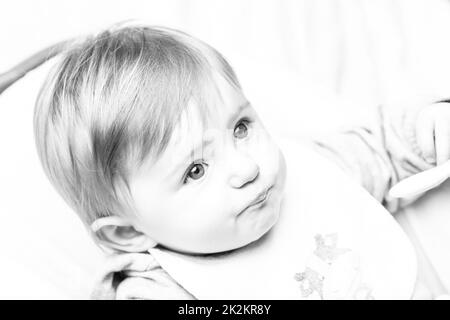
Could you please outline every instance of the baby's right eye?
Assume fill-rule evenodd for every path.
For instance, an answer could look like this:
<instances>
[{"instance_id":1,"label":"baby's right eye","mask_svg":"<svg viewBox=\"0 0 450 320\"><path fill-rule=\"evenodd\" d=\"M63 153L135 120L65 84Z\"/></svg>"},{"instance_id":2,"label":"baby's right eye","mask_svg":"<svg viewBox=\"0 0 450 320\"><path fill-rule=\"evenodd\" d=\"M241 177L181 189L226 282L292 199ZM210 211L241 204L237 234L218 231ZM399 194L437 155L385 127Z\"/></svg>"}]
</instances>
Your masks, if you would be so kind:
<instances>
[{"instance_id":1,"label":"baby's right eye","mask_svg":"<svg viewBox=\"0 0 450 320\"><path fill-rule=\"evenodd\" d=\"M184 180L183 178L183 183L185 183L189 180L187 179L197 180L201 178L205 173L206 169L203 162L202 163L195 162L191 164L186 171L185 176Z\"/></svg>"}]
</instances>

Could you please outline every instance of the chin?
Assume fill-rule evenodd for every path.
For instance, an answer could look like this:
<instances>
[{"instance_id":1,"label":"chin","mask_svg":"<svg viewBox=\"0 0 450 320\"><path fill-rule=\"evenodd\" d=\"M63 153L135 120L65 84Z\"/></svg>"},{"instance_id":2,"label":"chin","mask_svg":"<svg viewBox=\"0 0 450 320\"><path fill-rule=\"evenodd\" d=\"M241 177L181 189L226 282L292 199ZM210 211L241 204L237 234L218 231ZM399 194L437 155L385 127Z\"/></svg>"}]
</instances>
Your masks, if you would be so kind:
<instances>
[{"instance_id":1,"label":"chin","mask_svg":"<svg viewBox=\"0 0 450 320\"><path fill-rule=\"evenodd\" d=\"M280 210L278 205L272 214L272 218L266 221L263 225L259 226L258 230L259 231L255 233L253 238L245 245L247 245L256 241L257 241L262 238L267 234L268 234L271 229L275 226L278 221L279 217Z\"/></svg>"},{"instance_id":2,"label":"chin","mask_svg":"<svg viewBox=\"0 0 450 320\"><path fill-rule=\"evenodd\" d=\"M280 213L279 206L280 208L279 204L274 211L273 213L273 217L271 221L270 220L268 221L267 222L262 229L263 229L262 233L261 233L260 237L267 233L268 232L275 226L278 221Z\"/></svg>"}]
</instances>

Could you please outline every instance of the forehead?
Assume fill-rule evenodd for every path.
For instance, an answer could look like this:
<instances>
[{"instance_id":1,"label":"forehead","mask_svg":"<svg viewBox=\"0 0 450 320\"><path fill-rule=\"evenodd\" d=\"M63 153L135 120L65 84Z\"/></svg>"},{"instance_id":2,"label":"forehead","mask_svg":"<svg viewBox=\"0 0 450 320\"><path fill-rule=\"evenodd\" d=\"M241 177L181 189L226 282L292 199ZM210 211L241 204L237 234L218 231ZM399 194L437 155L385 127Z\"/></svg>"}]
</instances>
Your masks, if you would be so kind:
<instances>
[{"instance_id":1,"label":"forehead","mask_svg":"<svg viewBox=\"0 0 450 320\"><path fill-rule=\"evenodd\" d=\"M230 117L236 113L241 106L245 105L247 100L241 90L231 84L223 77L217 73L214 76L214 84L210 84L204 91L202 101L197 101L192 98L181 112L177 121L174 125L172 133L168 143L163 152L155 159L151 159L141 169L148 170L156 169L162 171L166 167L172 167L179 164L181 157L186 155L202 142L212 141L217 133L229 128L227 126Z\"/></svg>"},{"instance_id":2,"label":"forehead","mask_svg":"<svg viewBox=\"0 0 450 320\"><path fill-rule=\"evenodd\" d=\"M206 105L202 107L194 100L189 101L187 108L183 110L178 121L175 126L169 146L175 146L179 147L180 144L185 145L189 142L196 143L206 140L212 139L215 131L222 131L228 126L228 120L248 101L241 90L232 85L220 75L216 75L215 79L217 91L210 93L205 101Z\"/></svg>"}]
</instances>

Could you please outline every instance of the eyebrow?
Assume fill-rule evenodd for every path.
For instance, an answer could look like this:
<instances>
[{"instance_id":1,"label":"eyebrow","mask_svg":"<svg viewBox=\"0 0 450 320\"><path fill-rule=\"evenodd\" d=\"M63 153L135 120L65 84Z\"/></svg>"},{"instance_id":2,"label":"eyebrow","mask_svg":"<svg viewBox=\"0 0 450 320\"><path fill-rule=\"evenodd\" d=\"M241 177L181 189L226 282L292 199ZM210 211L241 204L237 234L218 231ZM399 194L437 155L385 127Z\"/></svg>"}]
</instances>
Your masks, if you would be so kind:
<instances>
[{"instance_id":1,"label":"eyebrow","mask_svg":"<svg viewBox=\"0 0 450 320\"><path fill-rule=\"evenodd\" d=\"M248 101L246 101L242 104L241 104L230 118L228 123L226 124L229 126L234 122L241 112L249 107L250 107L251 103Z\"/></svg>"},{"instance_id":2,"label":"eyebrow","mask_svg":"<svg viewBox=\"0 0 450 320\"><path fill-rule=\"evenodd\" d=\"M190 164L191 160L194 156L194 155L198 154L198 151L206 148L214 142L216 140L212 137L208 137L210 138L205 139L191 150L189 154L183 157L181 161L177 164L175 168L172 172L171 175L179 172L181 168L186 166ZM241 112L247 108L250 107L251 103L249 101L245 101L244 103L239 106L229 119L227 125L230 126L230 124L234 122Z\"/></svg>"}]
</instances>

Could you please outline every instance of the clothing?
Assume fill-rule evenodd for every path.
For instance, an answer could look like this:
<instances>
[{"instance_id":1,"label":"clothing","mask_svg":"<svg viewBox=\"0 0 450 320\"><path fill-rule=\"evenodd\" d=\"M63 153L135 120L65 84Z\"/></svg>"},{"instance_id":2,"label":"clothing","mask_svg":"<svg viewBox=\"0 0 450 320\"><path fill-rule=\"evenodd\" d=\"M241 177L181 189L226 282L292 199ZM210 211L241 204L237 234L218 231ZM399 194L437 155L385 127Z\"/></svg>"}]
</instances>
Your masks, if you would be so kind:
<instances>
[{"instance_id":1,"label":"clothing","mask_svg":"<svg viewBox=\"0 0 450 320\"><path fill-rule=\"evenodd\" d=\"M283 198L276 223L258 240L236 250L209 255L189 255L158 247L149 249L150 254L154 257L175 281L200 300L248 300L285 299L290 300L305 299L309 300L326 299L411 299L417 275L417 262L414 248L400 226L389 212L363 188L352 180L341 168L312 148L310 140L279 137L277 143L283 154L287 172ZM252 222L263 224L267 216L272 216L265 209L242 213Z\"/></svg>"},{"instance_id":2,"label":"clothing","mask_svg":"<svg viewBox=\"0 0 450 320\"><path fill-rule=\"evenodd\" d=\"M388 193L391 187L400 181L412 175L434 167L435 163L425 160L417 143L416 138L415 121L422 107L389 109L385 106L381 105L376 108L374 117L368 117L370 122L366 125L344 129L332 135L328 134L313 139L318 151L329 156L332 160L336 161L341 167L392 213L418 199L401 199L391 198Z\"/></svg>"},{"instance_id":3,"label":"clothing","mask_svg":"<svg viewBox=\"0 0 450 320\"><path fill-rule=\"evenodd\" d=\"M99 273L100 276L91 295L91 299L102 300L111 300L115 299L119 300L134 299L150 299L155 300L174 299L187 300L195 298L184 290L178 290L177 284L170 280L168 275L151 255L146 253L127 253L125 254L116 254L109 257L103 269Z\"/></svg>"},{"instance_id":4,"label":"clothing","mask_svg":"<svg viewBox=\"0 0 450 320\"><path fill-rule=\"evenodd\" d=\"M327 135L313 139L318 150L337 162L340 166L393 214L400 209L417 200L421 195L407 199L391 198L387 192L398 182L412 175L434 167L437 159L425 159L417 143L415 125L418 114L424 106L391 109L387 106L381 105L376 109L376 113L369 125L345 129L333 135ZM429 264L423 252L418 251L418 272L416 285L412 299L427 299L438 298L427 282L430 276Z\"/></svg>"},{"instance_id":5,"label":"clothing","mask_svg":"<svg viewBox=\"0 0 450 320\"><path fill-rule=\"evenodd\" d=\"M335 161L346 172L369 192L376 199L392 213L417 199L392 199L388 193L389 189L398 182L414 174L433 167L434 163L425 161L415 139L415 120L421 108L391 109L385 106L379 106L376 110L376 117L370 117L371 122L363 126L345 128L331 135L325 134L313 138L313 144L317 151ZM135 298L166 299L171 297L168 289L167 274L159 267L154 265L155 261L147 254L123 254L115 257L117 261L106 268L92 296L95 299L112 299ZM146 260L144 269L139 263ZM174 297L176 299L180 297L177 292ZM423 287L423 283L419 283L418 287Z\"/></svg>"}]
</instances>

